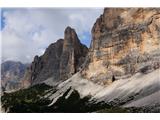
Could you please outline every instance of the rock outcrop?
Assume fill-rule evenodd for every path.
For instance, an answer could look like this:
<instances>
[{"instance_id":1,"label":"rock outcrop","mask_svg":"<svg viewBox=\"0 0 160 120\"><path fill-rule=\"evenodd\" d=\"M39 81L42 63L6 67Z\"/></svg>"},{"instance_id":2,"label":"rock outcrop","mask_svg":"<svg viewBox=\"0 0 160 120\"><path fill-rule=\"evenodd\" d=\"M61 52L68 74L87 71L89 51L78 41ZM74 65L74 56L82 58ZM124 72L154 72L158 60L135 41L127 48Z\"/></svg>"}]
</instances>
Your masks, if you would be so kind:
<instances>
[{"instance_id":1,"label":"rock outcrop","mask_svg":"<svg viewBox=\"0 0 160 120\"><path fill-rule=\"evenodd\" d=\"M22 87L21 84L22 81L21 80L23 77L26 69L28 65L29 64L22 64L21 62L9 61L5 61L7 62L3 62L1 65L1 81L2 89L3 91L7 91L16 90Z\"/></svg>"},{"instance_id":2,"label":"rock outcrop","mask_svg":"<svg viewBox=\"0 0 160 120\"><path fill-rule=\"evenodd\" d=\"M72 75L78 71L85 60L85 58L88 52L88 48L84 45L80 43L80 40L79 40L77 35L74 29L72 29L69 27L67 27L65 31L63 47L63 49L60 62L60 79L65 80L72 76Z\"/></svg>"},{"instance_id":3,"label":"rock outcrop","mask_svg":"<svg viewBox=\"0 0 160 120\"><path fill-rule=\"evenodd\" d=\"M114 77L114 80L124 77L131 76L138 72L146 73L160 67L160 13L160 9L155 9L149 8L145 9L141 8L130 8L132 9L127 8L123 9L124 8L106 8L101 16L97 20L92 29L92 41L88 59L88 64L83 72L83 74L86 78L94 81L101 84L110 83Z\"/></svg>"},{"instance_id":4,"label":"rock outcrop","mask_svg":"<svg viewBox=\"0 0 160 120\"><path fill-rule=\"evenodd\" d=\"M75 30L70 27L67 27L65 30L64 35L64 39L60 39L56 41L58 42L53 43L48 47L43 55L39 57L40 56L35 56L34 60L29 68L26 73L24 79L24 86L28 86L30 84L34 85L35 84L42 82L47 79L51 77L52 77L53 81L58 81L62 80L63 81L69 78L70 77L79 70L82 63L83 63L88 52L88 48L85 45L81 44L75 31Z\"/></svg>"}]
</instances>

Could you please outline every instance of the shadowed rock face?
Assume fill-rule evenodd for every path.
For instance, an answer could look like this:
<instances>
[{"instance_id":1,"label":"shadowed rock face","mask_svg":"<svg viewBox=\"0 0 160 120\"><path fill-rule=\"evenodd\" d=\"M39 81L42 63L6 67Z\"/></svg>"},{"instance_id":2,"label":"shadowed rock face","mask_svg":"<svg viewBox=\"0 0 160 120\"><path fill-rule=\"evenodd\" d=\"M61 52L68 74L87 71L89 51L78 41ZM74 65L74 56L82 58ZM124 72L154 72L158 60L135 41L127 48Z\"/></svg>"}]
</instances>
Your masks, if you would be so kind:
<instances>
[{"instance_id":1,"label":"shadowed rock face","mask_svg":"<svg viewBox=\"0 0 160 120\"><path fill-rule=\"evenodd\" d=\"M64 35L64 39L60 39L56 42L52 44L48 47L43 55L39 57L37 56L35 56L34 60L31 65L29 69L27 71L24 78L24 86L28 86L30 84L36 84L45 80L49 78L50 77L52 77L54 81L65 80L72 76L72 75L78 71L78 69L80 66L84 61L84 59L88 52L88 48L85 45L81 44L74 29L67 27L65 30Z\"/></svg>"},{"instance_id":2,"label":"shadowed rock face","mask_svg":"<svg viewBox=\"0 0 160 120\"><path fill-rule=\"evenodd\" d=\"M85 45L81 44L74 29L72 29L69 27L67 27L65 31L63 47L63 52L61 56L60 67L60 79L64 80L70 77L75 73L79 70L78 69L83 63L88 52L88 48Z\"/></svg>"},{"instance_id":3,"label":"shadowed rock face","mask_svg":"<svg viewBox=\"0 0 160 120\"><path fill-rule=\"evenodd\" d=\"M102 83L112 79L113 75L117 80L120 77L125 76L132 75L139 71L143 72L144 71L152 70L156 69L160 67L160 28L160 9L154 9L130 8L132 9L127 8L123 9L124 8L106 8L101 16L97 20L94 25L92 29L92 41L90 50L89 55L89 64L83 72L84 76L88 79L98 82Z\"/></svg>"}]
</instances>

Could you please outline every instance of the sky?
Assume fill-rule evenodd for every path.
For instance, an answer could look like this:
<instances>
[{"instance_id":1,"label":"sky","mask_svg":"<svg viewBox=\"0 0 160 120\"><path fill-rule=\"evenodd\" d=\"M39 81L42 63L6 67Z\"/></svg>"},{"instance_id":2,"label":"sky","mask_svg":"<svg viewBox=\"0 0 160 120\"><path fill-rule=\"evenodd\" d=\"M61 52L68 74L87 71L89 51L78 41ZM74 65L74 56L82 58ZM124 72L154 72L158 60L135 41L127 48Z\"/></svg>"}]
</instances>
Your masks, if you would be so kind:
<instances>
[{"instance_id":1,"label":"sky","mask_svg":"<svg viewBox=\"0 0 160 120\"><path fill-rule=\"evenodd\" d=\"M89 47L90 46L91 36L91 29L96 20L100 15L103 12L103 8L24 8L4 8L2 9L1 20L1 29L0 29L2 40L1 47L2 45L2 61L11 60L24 62L22 63L28 63L32 62L35 55L42 55L47 47L52 43L56 42L59 38L64 38L64 31L67 26L70 26L75 29L81 42Z\"/></svg>"}]
</instances>

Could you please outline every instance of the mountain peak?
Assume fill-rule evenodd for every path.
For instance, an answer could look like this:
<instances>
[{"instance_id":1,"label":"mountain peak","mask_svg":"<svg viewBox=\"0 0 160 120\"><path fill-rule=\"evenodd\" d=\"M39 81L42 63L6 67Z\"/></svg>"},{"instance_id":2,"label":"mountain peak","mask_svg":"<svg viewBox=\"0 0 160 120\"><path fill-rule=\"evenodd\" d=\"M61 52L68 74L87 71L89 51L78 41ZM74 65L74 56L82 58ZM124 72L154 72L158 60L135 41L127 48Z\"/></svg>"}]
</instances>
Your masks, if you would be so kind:
<instances>
[{"instance_id":1,"label":"mountain peak","mask_svg":"<svg viewBox=\"0 0 160 120\"><path fill-rule=\"evenodd\" d=\"M67 44L72 44L76 42L79 43L79 41L76 31L72 28L68 26L65 30L64 33L64 39L66 43L67 41Z\"/></svg>"},{"instance_id":2,"label":"mountain peak","mask_svg":"<svg viewBox=\"0 0 160 120\"><path fill-rule=\"evenodd\" d=\"M64 33L64 39L60 39L56 41L58 42L53 43L48 47L43 55L39 57L37 55L31 65L30 69L27 72L25 78L24 76L24 80L30 81L33 85L38 83L44 81L49 78L52 77L53 81L65 80L69 78L73 74L77 72L79 67L83 63L84 59L88 52L88 48L85 45L81 44L79 39L74 29L68 26L65 30Z\"/></svg>"},{"instance_id":3,"label":"mountain peak","mask_svg":"<svg viewBox=\"0 0 160 120\"><path fill-rule=\"evenodd\" d=\"M71 31L75 29L71 28L73 27L67 26L65 30L65 32Z\"/></svg>"},{"instance_id":4,"label":"mountain peak","mask_svg":"<svg viewBox=\"0 0 160 120\"><path fill-rule=\"evenodd\" d=\"M69 36L77 35L75 31L75 29L74 29L69 26L67 27L66 28L64 32L64 36L68 36L71 35Z\"/></svg>"}]
</instances>

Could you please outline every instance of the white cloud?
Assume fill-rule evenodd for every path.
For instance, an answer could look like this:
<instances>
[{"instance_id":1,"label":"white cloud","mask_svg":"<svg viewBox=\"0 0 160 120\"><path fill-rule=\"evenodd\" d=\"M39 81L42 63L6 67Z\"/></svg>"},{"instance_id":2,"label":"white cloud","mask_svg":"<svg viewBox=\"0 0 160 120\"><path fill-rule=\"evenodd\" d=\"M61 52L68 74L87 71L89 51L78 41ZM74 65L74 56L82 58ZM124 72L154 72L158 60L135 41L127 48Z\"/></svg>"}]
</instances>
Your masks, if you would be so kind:
<instances>
[{"instance_id":1,"label":"white cloud","mask_svg":"<svg viewBox=\"0 0 160 120\"><path fill-rule=\"evenodd\" d=\"M91 29L93 25L96 20L100 15L102 13L103 9L81 8L62 8L56 9L52 8L40 9L29 8L27 9L8 9L3 11L3 15L5 18L5 26L2 30L2 59L5 60L15 60L23 62L30 62L32 61L34 56L43 54L43 53L45 49L49 44L54 42L60 38L63 38L64 30L67 26L70 26L74 28L79 36L83 36L83 33L87 31L91 31Z\"/></svg>"}]
</instances>

